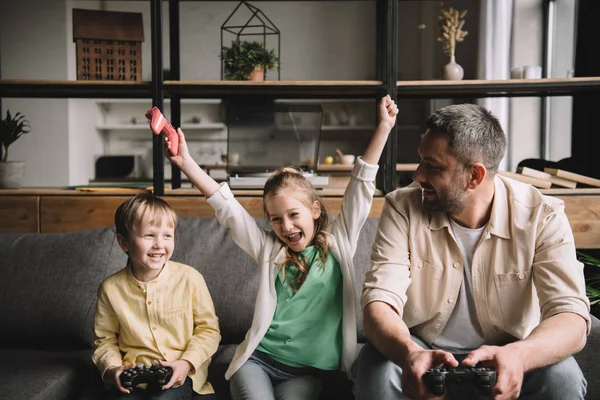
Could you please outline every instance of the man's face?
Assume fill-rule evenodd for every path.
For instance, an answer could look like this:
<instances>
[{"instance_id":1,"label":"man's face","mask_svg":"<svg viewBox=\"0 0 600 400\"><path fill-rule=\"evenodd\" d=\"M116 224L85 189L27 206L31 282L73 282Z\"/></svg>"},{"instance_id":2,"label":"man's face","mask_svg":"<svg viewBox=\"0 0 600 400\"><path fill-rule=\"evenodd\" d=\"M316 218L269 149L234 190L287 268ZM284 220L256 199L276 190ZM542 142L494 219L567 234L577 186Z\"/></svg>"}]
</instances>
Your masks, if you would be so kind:
<instances>
[{"instance_id":1,"label":"man's face","mask_svg":"<svg viewBox=\"0 0 600 400\"><path fill-rule=\"evenodd\" d=\"M413 179L420 184L423 191L423 205L427 210L445 212L452 215L460 213L466 207L468 200L467 184L468 180L467 171L461 166L456 158L448 151L449 137L444 133L432 133L428 130L423 137L418 150L421 157L421 161Z\"/></svg>"}]
</instances>

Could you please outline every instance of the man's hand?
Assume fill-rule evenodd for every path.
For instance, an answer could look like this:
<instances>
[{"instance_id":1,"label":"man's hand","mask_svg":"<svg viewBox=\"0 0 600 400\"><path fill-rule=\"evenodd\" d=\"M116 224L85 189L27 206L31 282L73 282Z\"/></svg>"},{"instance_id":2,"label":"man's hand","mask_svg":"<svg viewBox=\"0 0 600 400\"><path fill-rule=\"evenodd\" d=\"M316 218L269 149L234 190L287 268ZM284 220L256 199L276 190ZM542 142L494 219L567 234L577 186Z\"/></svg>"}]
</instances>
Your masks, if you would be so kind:
<instances>
[{"instance_id":1,"label":"man's hand","mask_svg":"<svg viewBox=\"0 0 600 400\"><path fill-rule=\"evenodd\" d=\"M452 367L458 366L458 362L451 353L440 350L434 350L418 349L410 352L400 367L402 368L402 390L404 395L411 399L415 399L431 398L442 399L443 396L435 397L424 384L423 380L423 376L428 369L440 366L446 364Z\"/></svg>"},{"instance_id":2,"label":"man's hand","mask_svg":"<svg viewBox=\"0 0 600 400\"><path fill-rule=\"evenodd\" d=\"M520 354L517 350L510 346L483 346L468 354L462 363L464 365L470 367L474 366L479 363L495 368L497 379L496 384L493 389L493 400L499 400L518 399L522 386L524 374L524 369Z\"/></svg>"},{"instance_id":3,"label":"man's hand","mask_svg":"<svg viewBox=\"0 0 600 400\"><path fill-rule=\"evenodd\" d=\"M162 390L167 390L173 387L177 387L182 386L188 375L193 368L193 365L189 361L182 359L173 362L169 362L160 360L159 363L163 366L167 366L172 368L173 374L170 380L167 384L162 387Z\"/></svg>"},{"instance_id":4,"label":"man's hand","mask_svg":"<svg viewBox=\"0 0 600 400\"><path fill-rule=\"evenodd\" d=\"M128 369L133 368L137 365L134 363L128 365L116 366L111 367L106 370L104 375L104 379L106 382L114 384L121 393L129 394L130 390L126 389L121 385L119 377L123 371Z\"/></svg>"}]
</instances>

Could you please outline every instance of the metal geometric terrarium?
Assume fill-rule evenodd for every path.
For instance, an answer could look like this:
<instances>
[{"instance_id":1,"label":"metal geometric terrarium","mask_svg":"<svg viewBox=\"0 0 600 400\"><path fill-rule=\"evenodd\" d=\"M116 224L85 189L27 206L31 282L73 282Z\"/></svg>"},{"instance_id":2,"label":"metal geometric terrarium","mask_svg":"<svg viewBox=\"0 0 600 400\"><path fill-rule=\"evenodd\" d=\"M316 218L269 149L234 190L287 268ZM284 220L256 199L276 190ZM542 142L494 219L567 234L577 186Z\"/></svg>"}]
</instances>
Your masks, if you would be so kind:
<instances>
[{"instance_id":1,"label":"metal geometric terrarium","mask_svg":"<svg viewBox=\"0 0 600 400\"><path fill-rule=\"evenodd\" d=\"M241 1L227 18L221 27L221 50L225 49L225 43L229 43L230 38L232 43L246 41L253 41L261 43L267 51L275 54L277 60L276 67L278 76L277 79L280 80L280 65L279 61L280 49L280 31L266 15L258 8L245 1ZM221 56L221 79L222 81L225 73L225 64ZM267 38L270 38L269 43L275 41L277 43L268 47Z\"/></svg>"}]
</instances>

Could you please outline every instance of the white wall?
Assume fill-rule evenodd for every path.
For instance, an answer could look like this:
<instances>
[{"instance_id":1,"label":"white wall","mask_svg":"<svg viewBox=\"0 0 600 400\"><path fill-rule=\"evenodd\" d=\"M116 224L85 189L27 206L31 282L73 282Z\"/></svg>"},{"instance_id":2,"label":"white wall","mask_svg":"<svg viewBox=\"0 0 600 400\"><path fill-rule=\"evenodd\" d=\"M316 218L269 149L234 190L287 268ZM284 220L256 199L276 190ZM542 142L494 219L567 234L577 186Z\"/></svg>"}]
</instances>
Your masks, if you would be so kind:
<instances>
[{"instance_id":1,"label":"white wall","mask_svg":"<svg viewBox=\"0 0 600 400\"><path fill-rule=\"evenodd\" d=\"M527 158L540 158L541 112L541 100L537 98L517 98L510 99L510 122L507 131L508 140L507 159L508 163L507 169L514 170L519 162ZM511 67L529 65L542 65L543 57L543 25L542 6L543 0L515 0L513 13L512 62Z\"/></svg>"},{"instance_id":2,"label":"white wall","mask_svg":"<svg viewBox=\"0 0 600 400\"><path fill-rule=\"evenodd\" d=\"M549 78L566 78L574 71L575 59L575 49L576 25L575 21L577 0L556 0L555 31L553 43L552 65ZM549 99L549 153L550 160L557 161L571 156L572 134L572 97L566 96L557 96Z\"/></svg>"},{"instance_id":3,"label":"white wall","mask_svg":"<svg viewBox=\"0 0 600 400\"><path fill-rule=\"evenodd\" d=\"M280 31L281 49L281 80L372 80L376 78L375 45L375 2L287 2L252 2L256 7L260 8ZM239 3L233 2L180 2L180 26L181 80L220 80L221 66L219 57L220 41L220 26ZM101 116L97 106L90 100L69 100L69 161L71 172L68 181L69 185L86 184L94 175L94 160L105 151L101 137L94 127ZM151 42L149 2L66 0L65 6L68 23L66 33L69 79L76 79L75 60L75 46L72 40L71 8L103 9L113 11L142 12L145 40L142 46L143 80L151 80ZM166 3L163 7L163 63L167 69L169 64L168 7ZM121 149L116 149L113 153L124 154L130 144L126 141L120 140ZM251 14L242 6L236 16L246 20ZM267 37L267 46L277 46L275 37ZM151 152L138 148L133 153L144 153L148 159ZM267 76L269 80L277 79L276 71L270 71ZM225 33L225 44L229 43L234 36ZM146 147L151 148L150 135ZM139 131L130 134L139 137ZM198 146L198 151L205 151Z\"/></svg>"},{"instance_id":4,"label":"white wall","mask_svg":"<svg viewBox=\"0 0 600 400\"><path fill-rule=\"evenodd\" d=\"M350 80L375 79L375 2L254 2L281 31L282 80ZM72 41L72 7L143 12L145 40L142 47L144 80L149 80L151 75L150 11L149 2L134 1L36 0L0 0L0 34L2 77L17 79L75 79L75 46ZM93 175L94 158L104 151L101 138L95 127L100 114L92 100L38 99L2 99L3 114L7 108L24 112L31 122L32 132L26 135L10 148L11 160L23 159L27 162L26 186L55 186L85 184ZM180 2L181 80L220 80L220 27L238 2ZM511 100L511 121L508 128L511 169L523 158L540 157L540 100L536 98L516 98ZM513 65L542 65L542 0L515 0ZM565 156L566 149L570 149L570 132L561 134L571 124L559 113L553 113L553 130L551 148L553 158ZM164 63L168 66L168 7L166 3L163 8L163 35ZM414 26L415 40L419 33L414 18L400 24ZM405 61L407 53L400 50L400 57ZM567 13L562 12L558 15L569 21ZM571 41L572 37L560 36L560 40ZM556 66L554 71L564 71L564 66ZM276 79L275 73L271 72L267 79ZM273 38L269 38L267 44L275 45ZM433 48L438 42L427 44ZM436 54L442 51L435 47Z\"/></svg>"},{"instance_id":5,"label":"white wall","mask_svg":"<svg viewBox=\"0 0 600 400\"><path fill-rule=\"evenodd\" d=\"M47 79L60 80L67 79L67 59L65 41L65 19L64 0L30 0L24 1L0 0L0 52L2 78L13 79ZM13 113L22 112L31 123L31 132L23 136L9 148L9 159L26 161L26 175L23 182L24 186L57 186L66 185L69 180L68 137L68 116L67 99L6 99L2 99L2 114L4 118L7 108Z\"/></svg>"}]
</instances>

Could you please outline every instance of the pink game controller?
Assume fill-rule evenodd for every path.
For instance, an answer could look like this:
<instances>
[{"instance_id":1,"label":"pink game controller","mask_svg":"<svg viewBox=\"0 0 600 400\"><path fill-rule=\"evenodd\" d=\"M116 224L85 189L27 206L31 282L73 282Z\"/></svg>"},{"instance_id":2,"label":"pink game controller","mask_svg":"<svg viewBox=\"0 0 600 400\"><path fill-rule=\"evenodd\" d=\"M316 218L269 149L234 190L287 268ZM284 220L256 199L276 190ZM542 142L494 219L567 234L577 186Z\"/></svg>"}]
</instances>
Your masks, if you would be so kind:
<instances>
[{"instance_id":1,"label":"pink game controller","mask_svg":"<svg viewBox=\"0 0 600 400\"><path fill-rule=\"evenodd\" d=\"M147 111L145 115L147 119L151 121L150 123L150 127L154 134L158 136L161 132L168 138L169 142L168 149L170 154L174 156L178 154L179 145L179 141L178 134L176 131L159 109L157 107L153 107Z\"/></svg>"}]
</instances>

